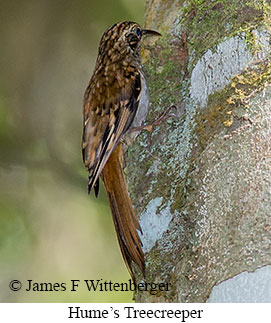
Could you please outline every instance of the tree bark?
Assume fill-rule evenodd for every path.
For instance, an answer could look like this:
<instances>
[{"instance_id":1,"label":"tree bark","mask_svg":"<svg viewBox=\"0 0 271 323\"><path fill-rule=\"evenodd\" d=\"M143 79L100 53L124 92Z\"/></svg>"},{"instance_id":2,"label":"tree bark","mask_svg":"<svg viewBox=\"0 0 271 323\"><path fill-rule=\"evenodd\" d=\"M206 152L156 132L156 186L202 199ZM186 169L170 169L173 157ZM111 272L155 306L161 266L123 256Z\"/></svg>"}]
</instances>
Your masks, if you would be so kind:
<instances>
[{"instance_id":1,"label":"tree bark","mask_svg":"<svg viewBox=\"0 0 271 323\"><path fill-rule=\"evenodd\" d=\"M129 148L126 157L126 173L130 194L143 231L142 239L146 260L146 282L169 283L170 290L155 295L139 292L134 296L137 302L196 302L215 301L245 301L241 295L227 299L223 290L223 282L246 271L256 273L265 266L269 271L271 263L271 100L270 27L270 1L251 0L204 0L183 1L177 0L148 0L146 4L146 27L157 30L163 35L159 40L151 39L144 49L145 62L144 66L150 92L150 105L147 123L152 120L168 107L173 105L177 108L172 111L176 116L168 119L153 132L151 145L148 149L148 133L142 133ZM264 301L268 295L256 288L255 296L249 301L257 301L260 293ZM224 299L214 292L221 285ZM238 284L234 281L234 285L238 291Z\"/></svg>"}]
</instances>

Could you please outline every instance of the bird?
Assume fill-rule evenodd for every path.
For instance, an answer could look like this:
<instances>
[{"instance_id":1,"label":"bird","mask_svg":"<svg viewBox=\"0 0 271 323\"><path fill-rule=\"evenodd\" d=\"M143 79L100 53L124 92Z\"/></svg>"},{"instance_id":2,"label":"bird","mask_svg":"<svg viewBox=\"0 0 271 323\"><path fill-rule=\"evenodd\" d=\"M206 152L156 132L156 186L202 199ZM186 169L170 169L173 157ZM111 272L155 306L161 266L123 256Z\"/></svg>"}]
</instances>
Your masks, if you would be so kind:
<instances>
[{"instance_id":1,"label":"bird","mask_svg":"<svg viewBox=\"0 0 271 323\"><path fill-rule=\"evenodd\" d=\"M83 123L82 152L84 164L89 174L88 181L88 194L93 188L96 198L99 192L99 176L103 181L109 202L117 236L123 258L133 280L135 279L132 267L133 262L137 265L143 274L145 270L145 262L142 244L138 232L142 232L129 195L123 171L123 139L126 133L131 130L136 120L146 116L144 110L148 104L147 86L142 67L141 51L142 39L147 35L162 36L156 31L142 28L139 24L129 21L125 21L114 24L105 31L101 39L94 70L84 94L83 103Z\"/></svg>"}]
</instances>

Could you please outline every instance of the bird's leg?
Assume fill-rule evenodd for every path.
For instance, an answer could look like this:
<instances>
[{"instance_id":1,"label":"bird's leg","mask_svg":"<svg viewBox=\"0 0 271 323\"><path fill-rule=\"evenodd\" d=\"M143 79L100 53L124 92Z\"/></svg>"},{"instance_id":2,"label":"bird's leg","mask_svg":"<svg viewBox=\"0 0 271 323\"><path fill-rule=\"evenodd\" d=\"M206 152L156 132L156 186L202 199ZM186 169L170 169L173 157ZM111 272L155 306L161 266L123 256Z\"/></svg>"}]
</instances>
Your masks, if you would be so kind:
<instances>
[{"instance_id":1,"label":"bird's leg","mask_svg":"<svg viewBox=\"0 0 271 323\"><path fill-rule=\"evenodd\" d=\"M177 116L173 113L171 113L172 108L173 109L176 109L176 106L174 105L167 107L157 118L150 123L148 124L136 127L134 127L128 130L127 133L130 133L136 131L138 132L139 131L145 130L149 132L148 145L149 150L150 150L151 142L151 137L155 127L160 125L166 120L171 117L175 117L174 118Z\"/></svg>"}]
</instances>

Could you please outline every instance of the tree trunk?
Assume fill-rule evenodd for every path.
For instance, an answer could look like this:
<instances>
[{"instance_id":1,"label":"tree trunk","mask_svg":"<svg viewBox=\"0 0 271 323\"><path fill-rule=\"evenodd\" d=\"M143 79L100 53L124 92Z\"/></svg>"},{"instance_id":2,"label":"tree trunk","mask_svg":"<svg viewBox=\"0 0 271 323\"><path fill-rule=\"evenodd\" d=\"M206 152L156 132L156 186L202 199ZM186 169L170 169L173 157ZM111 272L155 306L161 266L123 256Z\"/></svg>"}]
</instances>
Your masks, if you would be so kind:
<instances>
[{"instance_id":1,"label":"tree trunk","mask_svg":"<svg viewBox=\"0 0 271 323\"><path fill-rule=\"evenodd\" d=\"M191 0L186 2L178 0L148 0L146 4L146 27L159 31L162 35L159 40L151 39L143 51L146 58L144 66L150 92L149 122L170 106L177 106L172 111L176 116L168 119L153 132L151 146L148 148L148 133L142 133L128 149L125 170L131 197L143 231L142 239L146 260L146 282L169 283L170 290L155 295L139 292L134 296L137 302L145 302L268 301L268 276L270 288L271 266L271 111L270 14L270 1L251 0ZM242 294L244 283L247 293Z\"/></svg>"}]
</instances>

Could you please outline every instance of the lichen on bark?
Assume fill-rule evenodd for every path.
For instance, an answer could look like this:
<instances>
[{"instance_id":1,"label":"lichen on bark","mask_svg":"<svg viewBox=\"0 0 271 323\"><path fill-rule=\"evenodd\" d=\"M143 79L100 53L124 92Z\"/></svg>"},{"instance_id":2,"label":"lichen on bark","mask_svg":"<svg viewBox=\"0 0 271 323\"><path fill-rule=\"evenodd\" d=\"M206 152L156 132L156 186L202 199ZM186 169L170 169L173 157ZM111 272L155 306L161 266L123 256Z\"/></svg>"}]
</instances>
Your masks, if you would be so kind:
<instances>
[{"instance_id":1,"label":"lichen on bark","mask_svg":"<svg viewBox=\"0 0 271 323\"><path fill-rule=\"evenodd\" d=\"M197 302L206 301L214 285L245 270L252 271L271 262L270 250L271 246L269 209L271 204L271 171L270 167L271 145L269 141L271 129L271 112L270 43L270 1L233 1L219 0L163 1L147 1L147 26L164 32L162 38L146 45L147 61L144 66L151 95L148 121L152 120L167 107L173 105L177 106L176 117L170 118L154 131L150 150L148 146L148 134L143 132L129 148L126 158L126 173L130 194L143 231L142 241L146 252L146 282L169 282L171 287L169 292L160 293L155 296L144 293L136 293L136 301ZM227 51L228 45L236 46L235 52Z\"/></svg>"}]
</instances>

